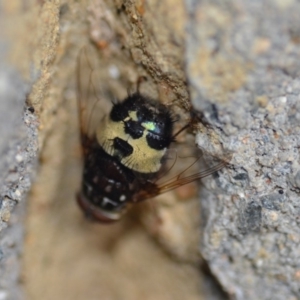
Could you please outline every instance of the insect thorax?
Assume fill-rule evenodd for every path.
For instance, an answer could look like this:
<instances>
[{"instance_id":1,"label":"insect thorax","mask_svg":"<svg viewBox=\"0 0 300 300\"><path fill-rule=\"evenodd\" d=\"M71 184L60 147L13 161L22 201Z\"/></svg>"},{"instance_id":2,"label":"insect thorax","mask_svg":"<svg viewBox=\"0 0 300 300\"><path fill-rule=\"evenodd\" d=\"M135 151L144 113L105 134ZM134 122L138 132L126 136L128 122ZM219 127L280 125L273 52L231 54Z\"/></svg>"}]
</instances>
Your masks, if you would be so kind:
<instances>
[{"instance_id":1,"label":"insect thorax","mask_svg":"<svg viewBox=\"0 0 300 300\"><path fill-rule=\"evenodd\" d=\"M173 123L170 114L165 106L137 94L130 96L123 102L114 105L110 114L103 118L96 130L96 136L99 143L108 154L117 158L125 166L135 171L142 173L154 173L159 171L163 157L172 140Z\"/></svg>"}]
</instances>

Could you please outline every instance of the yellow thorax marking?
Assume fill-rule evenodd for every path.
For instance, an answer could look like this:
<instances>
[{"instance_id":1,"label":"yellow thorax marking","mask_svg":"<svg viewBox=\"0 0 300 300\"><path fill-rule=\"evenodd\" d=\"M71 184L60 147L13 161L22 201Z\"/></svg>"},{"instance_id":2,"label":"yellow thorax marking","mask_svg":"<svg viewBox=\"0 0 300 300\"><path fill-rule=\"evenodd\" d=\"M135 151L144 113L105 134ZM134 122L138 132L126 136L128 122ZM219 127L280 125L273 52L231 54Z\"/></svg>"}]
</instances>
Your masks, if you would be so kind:
<instances>
[{"instance_id":1,"label":"yellow thorax marking","mask_svg":"<svg viewBox=\"0 0 300 300\"><path fill-rule=\"evenodd\" d=\"M147 136L149 130L155 130L155 123L149 122L142 123L142 125L145 129L142 137L138 139L133 139L130 135L125 133L124 128L124 124L122 121L118 122L113 122L108 116L102 120L97 128L96 133L97 139L99 143L103 148L109 155L115 155L115 150L113 146L113 142L116 137L120 138L128 142L132 146L134 150L132 154L128 156L121 159L121 163L130 168L136 171L144 173L149 173L156 172L160 169L161 165L161 160L165 153L167 149L157 150L150 147L149 146L146 139L146 134ZM131 119L137 120L137 115L136 111L131 111L128 116L124 121Z\"/></svg>"}]
</instances>

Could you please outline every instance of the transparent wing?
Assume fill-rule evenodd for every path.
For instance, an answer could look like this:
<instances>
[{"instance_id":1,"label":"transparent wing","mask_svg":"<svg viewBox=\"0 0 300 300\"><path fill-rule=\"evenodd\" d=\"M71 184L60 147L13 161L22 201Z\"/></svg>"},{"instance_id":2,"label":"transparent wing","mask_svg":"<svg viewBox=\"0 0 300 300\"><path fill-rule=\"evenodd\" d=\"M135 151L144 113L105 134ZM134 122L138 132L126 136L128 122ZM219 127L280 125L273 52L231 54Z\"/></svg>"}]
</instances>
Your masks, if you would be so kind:
<instances>
[{"instance_id":1,"label":"transparent wing","mask_svg":"<svg viewBox=\"0 0 300 300\"><path fill-rule=\"evenodd\" d=\"M204 161L202 152L194 147L188 147L185 145L169 149L166 159L165 165L156 178L152 180L151 179L143 182L134 200L132 201L136 202L143 201L154 197L177 188L215 173L225 167L228 163L228 157L224 160L216 159L212 157L208 161L206 156Z\"/></svg>"},{"instance_id":2,"label":"transparent wing","mask_svg":"<svg viewBox=\"0 0 300 300\"><path fill-rule=\"evenodd\" d=\"M96 49L90 46L86 46L80 50L77 60L76 76L77 86L77 100L80 128L81 140L84 145L89 138L92 138L95 131L96 126L109 111L112 105L111 102L106 100L101 89L101 75L100 61Z\"/></svg>"}]
</instances>

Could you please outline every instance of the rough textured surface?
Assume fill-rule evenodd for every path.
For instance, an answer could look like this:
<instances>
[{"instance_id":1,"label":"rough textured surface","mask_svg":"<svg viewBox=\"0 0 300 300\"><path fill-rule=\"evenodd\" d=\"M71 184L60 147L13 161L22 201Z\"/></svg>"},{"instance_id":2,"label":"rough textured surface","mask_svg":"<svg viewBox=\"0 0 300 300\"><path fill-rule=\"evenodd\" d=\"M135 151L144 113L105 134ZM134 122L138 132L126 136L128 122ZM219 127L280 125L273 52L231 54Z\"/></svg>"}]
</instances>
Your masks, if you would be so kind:
<instances>
[{"instance_id":1,"label":"rough textured surface","mask_svg":"<svg viewBox=\"0 0 300 300\"><path fill-rule=\"evenodd\" d=\"M219 189L218 197L213 197L204 190L202 199L205 231L203 236L201 250L211 269L226 291L235 299L300 299L299 262L300 242L299 221L299 135L300 83L299 79L300 61L299 1L263 1L259 2L245 1L222 2L216 1L187 1L189 16L187 50L186 54L188 75L191 86L191 94L194 105L203 111L214 129L202 127L198 135L198 144L205 150L218 156L227 151L233 152L232 168L216 179L214 186L208 185L208 189L215 188Z\"/></svg>"},{"instance_id":2,"label":"rough textured surface","mask_svg":"<svg viewBox=\"0 0 300 300\"><path fill-rule=\"evenodd\" d=\"M150 202L137 207L119 223L111 226L103 226L87 223L75 202L75 195L78 190L81 173L80 164L80 148L78 142L78 129L75 92L76 88L74 71L78 52L88 41L91 34L98 47L98 58L90 60L99 77L94 81L98 97L117 98L123 99L127 92L127 88L135 89L138 75L147 75L148 81L143 87L144 91L167 102L177 98L179 92L186 96L180 98L182 106L187 105L187 89L184 81L182 41L171 45L169 40L183 38L184 11L183 3L174 10L174 0L161 5L159 1L153 2L153 8L142 1L136 4L132 1L95 1L90 4L69 2L60 7L60 37L55 60L46 68L41 77L42 83L48 83L47 90L41 96L37 87L29 98L37 108L40 119L40 143L43 147L38 178L32 190L26 225L26 236L22 275L27 298L31 300L48 299L97 299L101 297L108 299L182 299L189 295L189 299L201 299L203 294L217 294L216 299L221 299L211 283L203 282L200 271L198 247L199 241L199 203L195 197L190 202L170 195L164 197L158 204L158 211L164 222L160 224L154 214ZM48 23L53 24L57 17L57 11L50 5L43 7L43 16L49 16ZM154 27L157 33L165 32L159 38L149 43ZM179 29L173 34L172 18L181 21L176 23ZM148 232L152 232L162 244L158 245ZM159 16L159 22L164 22L163 31L159 27L155 16ZM56 45L49 39L50 55ZM85 21L88 17L92 28L87 28ZM174 94L172 86L180 86ZM141 219L147 224L144 228Z\"/></svg>"},{"instance_id":3,"label":"rough textured surface","mask_svg":"<svg viewBox=\"0 0 300 300\"><path fill-rule=\"evenodd\" d=\"M2 150L1 157L0 215L0 229L1 233L0 242L0 267L1 271L0 284L0 295L5 299L19 299L18 289L19 263L19 257L22 248L24 227L22 223L25 206L25 203L19 204L24 201L31 184L32 177L36 163L37 147L37 126L36 117L27 109L23 112L25 105L25 95L19 86L14 86L17 74L7 83L4 77L11 73L6 68L1 69L3 77L4 88L0 93L1 103L2 107L9 106L1 119L1 127L7 129L4 135L6 138L1 141ZM19 207L15 211L14 209L17 203ZM14 102L19 98L20 101ZM13 217L10 216L13 211Z\"/></svg>"},{"instance_id":4,"label":"rough textured surface","mask_svg":"<svg viewBox=\"0 0 300 300\"><path fill-rule=\"evenodd\" d=\"M5 30L13 20L15 11L9 4L5 4L0 1L1 10L0 13L0 104L1 108L0 113L0 183L0 293L0 299L11 300L15 300L22 299L22 293L19 280L20 270L20 255L22 251L24 233L23 220L25 208L25 197L30 187L33 173L36 161L37 149L37 123L36 118L32 113L25 105L26 98L30 85L22 67L20 67L18 59L11 59L11 54L15 51L13 39L17 36L9 35L9 29ZM9 10L10 15L6 14Z\"/></svg>"},{"instance_id":5,"label":"rough textured surface","mask_svg":"<svg viewBox=\"0 0 300 300\"><path fill-rule=\"evenodd\" d=\"M0 167L9 166L8 189L4 185L1 190L6 195L1 210L1 227L6 226L12 208L29 185L27 164L37 148L35 137L36 120L30 111L25 111L25 127L20 120L27 87L24 82L35 82L29 99L39 120L39 145L41 150L39 174L31 194L26 225L26 237L23 258L22 282L28 299L105 299L222 299L226 298L206 273L200 272L199 243L202 238L200 250L213 274L233 299L299 299L299 208L297 204L300 189L299 152L299 25L299 4L295 1L184 1L109 1L99 0L88 3L75 1L25 2L14 0L1 4L1 10L10 18L0 18L0 27L9 29L1 40L9 38L13 45L8 52L10 68L6 69L4 76L9 83L4 85L6 109L2 119L10 126L0 134L10 136L16 132L21 135L11 147L3 137L0 144L1 151L6 151L8 162L0 161ZM189 108L189 91L195 107L202 111L211 126L199 125L198 144L208 153L222 158L229 152L233 153L232 165L217 176L204 180L205 188L201 192L202 212L197 197L191 193L191 188L181 190L136 208L118 224L108 228L87 223L75 205L74 196L78 189L80 177L80 150L77 137L74 74L77 54L82 45L89 43L90 36L98 48L99 78L98 84L101 97L124 97L128 88L135 88L138 76L146 75L148 80L142 87L142 91L171 105L175 99L180 109L178 114L183 115ZM11 219L13 231L3 232L0 255L1 260L0 299L23 299L18 285L19 273L18 260L22 238L21 214L15 213ZM160 222L153 216L150 203L154 203ZM33 143L22 139L28 135L33 137ZM21 94L6 89L11 86ZM18 153L9 151L4 149L18 149ZM6 102L11 97L17 100ZM159 242L155 243L150 234Z\"/></svg>"}]
</instances>

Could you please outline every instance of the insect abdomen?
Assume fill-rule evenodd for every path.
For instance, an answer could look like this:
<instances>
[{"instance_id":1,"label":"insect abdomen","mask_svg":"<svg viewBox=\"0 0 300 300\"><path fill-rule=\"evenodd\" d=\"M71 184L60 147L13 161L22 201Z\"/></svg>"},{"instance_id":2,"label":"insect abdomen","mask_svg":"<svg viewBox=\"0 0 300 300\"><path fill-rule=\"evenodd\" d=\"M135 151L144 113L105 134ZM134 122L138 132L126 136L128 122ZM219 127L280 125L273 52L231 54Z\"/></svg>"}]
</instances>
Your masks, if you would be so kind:
<instances>
[{"instance_id":1,"label":"insect abdomen","mask_svg":"<svg viewBox=\"0 0 300 300\"><path fill-rule=\"evenodd\" d=\"M85 157L82 187L81 193L78 198L79 205L85 210L88 216L98 219L99 217L97 214L101 213L106 214L111 218L111 214L115 214L116 219L126 205L131 200L134 193L134 179L135 177L132 171L125 167L114 157L106 153L100 145L96 141Z\"/></svg>"}]
</instances>

